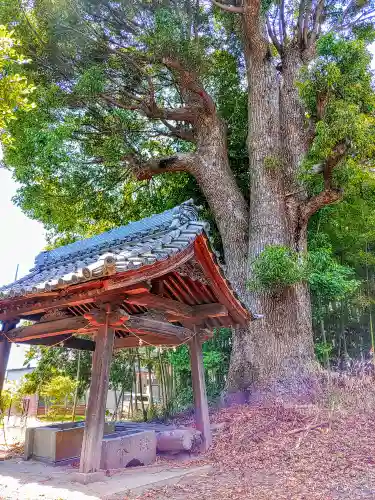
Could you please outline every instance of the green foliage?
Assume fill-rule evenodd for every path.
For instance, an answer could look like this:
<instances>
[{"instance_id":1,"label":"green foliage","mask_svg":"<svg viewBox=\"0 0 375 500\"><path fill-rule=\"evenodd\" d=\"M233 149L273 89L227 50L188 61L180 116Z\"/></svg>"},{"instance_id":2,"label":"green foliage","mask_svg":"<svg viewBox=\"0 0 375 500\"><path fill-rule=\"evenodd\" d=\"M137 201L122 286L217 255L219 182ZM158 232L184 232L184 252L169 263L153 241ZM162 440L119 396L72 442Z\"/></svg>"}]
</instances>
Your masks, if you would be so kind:
<instances>
[{"instance_id":1,"label":"green foliage","mask_svg":"<svg viewBox=\"0 0 375 500\"><path fill-rule=\"evenodd\" d=\"M38 108L35 113L24 116L11 131L15 138L15 148L5 148L4 159L20 185L15 201L31 217L41 221L47 228L51 246L95 234L166 209L193 197L198 204L207 205L195 180L188 174L163 175L148 182L135 181L128 168L126 158L134 155L145 161L152 156L166 156L178 151L189 151L195 146L168 135L169 131L162 122L149 120L143 114L132 110L133 101L128 98L130 92L145 100L149 98L149 77L153 78L156 103L160 106L179 107L181 97L176 90L176 73L172 70L168 72L161 63L164 58L172 56L187 68L198 72L216 100L219 112L228 122L229 152L235 173L247 195L248 177L246 142L247 97L238 65L238 57L223 49L221 23L214 26L209 21L207 10L198 6L189 11L189 4L164 3L163 7L137 2L131 4L123 0L114 5L106 0L99 6L90 0L65 4L43 0L26 16L17 5L6 5L0 16L6 22L17 20L17 32L29 54L37 51L28 72L39 85L35 97ZM123 107L106 105L100 96L103 92L123 102ZM105 19L102 25L86 20L92 16ZM120 41L119 47L108 42L110 38ZM132 35L128 36L127 29L131 29Z\"/></svg>"},{"instance_id":2,"label":"green foliage","mask_svg":"<svg viewBox=\"0 0 375 500\"><path fill-rule=\"evenodd\" d=\"M44 347L32 346L26 354L25 365L32 360L37 360L36 368L24 377L24 381L20 390L25 395L40 393L43 387L50 382L50 380L57 376L65 376L72 380L76 379L79 352L75 350L69 350L59 347ZM83 350L80 354L80 373L78 389L78 397L82 397L89 386L91 374L91 353Z\"/></svg>"},{"instance_id":3,"label":"green foliage","mask_svg":"<svg viewBox=\"0 0 375 500\"><path fill-rule=\"evenodd\" d=\"M130 391L132 386L133 380L133 365L135 361L135 357L133 351L128 349L123 349L115 352L112 358L110 371L109 384L110 388L119 391Z\"/></svg>"},{"instance_id":4,"label":"green foliage","mask_svg":"<svg viewBox=\"0 0 375 500\"><path fill-rule=\"evenodd\" d=\"M10 406L12 401L12 395L10 391L4 389L1 391L0 398L0 419L2 414L3 416Z\"/></svg>"},{"instance_id":5,"label":"green foliage","mask_svg":"<svg viewBox=\"0 0 375 500\"><path fill-rule=\"evenodd\" d=\"M16 119L19 111L31 111L36 105L29 99L35 88L35 87L28 82L27 78L19 73L21 66L29 62L19 51L20 43L14 36L14 31L8 31L5 26L0 24L0 143L11 145L12 139L9 129L10 122Z\"/></svg>"},{"instance_id":6,"label":"green foliage","mask_svg":"<svg viewBox=\"0 0 375 500\"><path fill-rule=\"evenodd\" d=\"M315 354L318 361L323 365L326 361L326 360L331 358L333 351L333 346L331 343L325 342L315 342Z\"/></svg>"},{"instance_id":7,"label":"green foliage","mask_svg":"<svg viewBox=\"0 0 375 500\"><path fill-rule=\"evenodd\" d=\"M82 74L80 78L75 86L75 91L78 95L87 96L94 96L104 91L106 78L103 69L99 64L94 66L90 67L85 71Z\"/></svg>"},{"instance_id":8,"label":"green foliage","mask_svg":"<svg viewBox=\"0 0 375 500\"><path fill-rule=\"evenodd\" d=\"M60 404L65 402L65 400L72 400L76 387L76 382L67 376L60 375L56 375L43 385L40 390L40 395L55 404Z\"/></svg>"},{"instance_id":9,"label":"green foliage","mask_svg":"<svg viewBox=\"0 0 375 500\"><path fill-rule=\"evenodd\" d=\"M203 360L205 371L206 386L208 397L210 401L215 401L224 389L226 375L228 370L232 344L231 343L231 329L222 328L214 331L213 338L205 342L202 347L203 351ZM168 357L173 367L176 378L176 390L174 398L171 404L173 412L182 411L192 407L193 400L189 350L185 344L174 351L168 351Z\"/></svg>"},{"instance_id":10,"label":"green foliage","mask_svg":"<svg viewBox=\"0 0 375 500\"><path fill-rule=\"evenodd\" d=\"M249 284L250 288L255 291L279 291L303 280L307 281L311 291L319 302L343 299L353 294L359 288L359 281L355 279L353 269L349 267L338 263L330 246L317 246L323 240L316 239L310 246L311 250L303 257L285 246L268 246L259 255L252 265L253 277Z\"/></svg>"},{"instance_id":11,"label":"green foliage","mask_svg":"<svg viewBox=\"0 0 375 500\"><path fill-rule=\"evenodd\" d=\"M197 71L204 71L206 62L208 59L207 51L209 42L209 38L205 35L192 37L192 29L205 29L201 22L206 18L202 10L195 12L195 27L193 24L190 13L181 9L174 9L160 8L155 11L154 22L150 31L144 36L139 39L144 42L148 49L154 57L170 57L178 61L185 67L190 70Z\"/></svg>"},{"instance_id":12,"label":"green foliage","mask_svg":"<svg viewBox=\"0 0 375 500\"><path fill-rule=\"evenodd\" d=\"M252 270L252 278L248 284L250 289L256 291L279 291L286 287L291 286L300 281L305 277L305 263L297 253L286 246L276 245L267 245L264 249L251 264Z\"/></svg>"},{"instance_id":13,"label":"green foliage","mask_svg":"<svg viewBox=\"0 0 375 500\"><path fill-rule=\"evenodd\" d=\"M335 300L341 300L355 293L358 288L360 283L358 279L355 279L354 270L348 266L339 264L333 255L332 248L328 247L321 247L309 252L307 264L308 268L307 272L310 289L318 301L326 303Z\"/></svg>"},{"instance_id":14,"label":"green foliage","mask_svg":"<svg viewBox=\"0 0 375 500\"><path fill-rule=\"evenodd\" d=\"M330 33L321 37L318 44L318 56L315 62L303 70L299 87L301 95L306 105L309 119L316 122L316 135L304 163L305 178L311 190L317 192L322 189L322 176L310 175L315 164L324 164L326 158L334 154L338 146L345 146L348 152L341 162L341 168L336 168L334 174L335 185L347 187L356 169L363 168L364 157L369 164L375 162L375 95L372 82L371 61L372 57L367 47L367 41L362 38L345 37Z\"/></svg>"}]
</instances>

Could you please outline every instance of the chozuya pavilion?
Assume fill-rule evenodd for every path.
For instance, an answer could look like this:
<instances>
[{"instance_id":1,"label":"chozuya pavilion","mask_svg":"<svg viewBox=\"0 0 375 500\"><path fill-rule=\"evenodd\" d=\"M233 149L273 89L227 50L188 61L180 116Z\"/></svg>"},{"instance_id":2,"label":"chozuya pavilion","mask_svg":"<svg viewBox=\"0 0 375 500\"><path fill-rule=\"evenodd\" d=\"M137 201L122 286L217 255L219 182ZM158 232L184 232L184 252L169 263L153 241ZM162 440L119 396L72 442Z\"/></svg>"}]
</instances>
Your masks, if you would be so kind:
<instances>
[{"instance_id":1,"label":"chozuya pavilion","mask_svg":"<svg viewBox=\"0 0 375 500\"><path fill-rule=\"evenodd\" d=\"M225 278L211 249L207 238L208 222L198 220L198 211L191 200L173 209L81 241L40 253L35 260L35 266L28 275L0 289L0 391L3 385L11 342L46 346L59 344L67 348L93 351L91 384L86 413L86 420L80 462L80 472L87 473L99 470L101 441L98 437L103 435L109 369L113 350L150 344L156 346L177 346L186 342L190 348L193 388L195 403L196 427L201 431L205 448L210 445L211 439L202 357L201 344L212 335L214 328L241 325L250 320L250 314L238 299ZM30 326L17 326L21 319L32 320Z\"/></svg>"}]
</instances>

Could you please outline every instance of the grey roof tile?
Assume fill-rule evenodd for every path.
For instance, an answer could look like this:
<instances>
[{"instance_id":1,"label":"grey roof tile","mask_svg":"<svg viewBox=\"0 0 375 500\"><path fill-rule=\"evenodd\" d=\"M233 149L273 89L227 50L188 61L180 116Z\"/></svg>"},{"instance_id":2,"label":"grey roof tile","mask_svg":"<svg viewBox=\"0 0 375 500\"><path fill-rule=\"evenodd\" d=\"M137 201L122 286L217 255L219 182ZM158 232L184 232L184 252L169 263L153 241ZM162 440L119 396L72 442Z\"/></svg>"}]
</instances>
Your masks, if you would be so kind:
<instances>
[{"instance_id":1,"label":"grey roof tile","mask_svg":"<svg viewBox=\"0 0 375 500\"><path fill-rule=\"evenodd\" d=\"M59 288L69 284L96 278L106 275L109 266L115 267L116 272L121 272L166 259L182 250L203 231L208 231L209 226L207 222L198 221L198 210L191 199L175 208L83 240L48 251L42 252L36 257L34 268L25 276L15 282L0 288L0 296L7 296L21 295Z\"/></svg>"}]
</instances>

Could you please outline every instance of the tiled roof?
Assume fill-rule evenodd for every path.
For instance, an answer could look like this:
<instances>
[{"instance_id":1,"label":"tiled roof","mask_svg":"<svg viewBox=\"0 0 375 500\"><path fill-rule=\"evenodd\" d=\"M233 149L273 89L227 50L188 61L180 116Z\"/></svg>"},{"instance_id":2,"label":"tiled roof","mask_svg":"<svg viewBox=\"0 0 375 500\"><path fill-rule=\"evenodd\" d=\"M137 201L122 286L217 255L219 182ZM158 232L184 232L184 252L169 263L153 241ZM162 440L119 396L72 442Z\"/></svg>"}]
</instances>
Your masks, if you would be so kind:
<instances>
[{"instance_id":1,"label":"tiled roof","mask_svg":"<svg viewBox=\"0 0 375 500\"><path fill-rule=\"evenodd\" d=\"M106 275L138 268L166 259L170 256L183 250L203 231L208 229L208 222L198 221L198 208L190 200L172 209L109 231L90 238L48 251L42 252L35 258L35 265L26 276L10 284L0 288L1 297L24 295L57 289L73 283L99 278Z\"/></svg>"}]
</instances>

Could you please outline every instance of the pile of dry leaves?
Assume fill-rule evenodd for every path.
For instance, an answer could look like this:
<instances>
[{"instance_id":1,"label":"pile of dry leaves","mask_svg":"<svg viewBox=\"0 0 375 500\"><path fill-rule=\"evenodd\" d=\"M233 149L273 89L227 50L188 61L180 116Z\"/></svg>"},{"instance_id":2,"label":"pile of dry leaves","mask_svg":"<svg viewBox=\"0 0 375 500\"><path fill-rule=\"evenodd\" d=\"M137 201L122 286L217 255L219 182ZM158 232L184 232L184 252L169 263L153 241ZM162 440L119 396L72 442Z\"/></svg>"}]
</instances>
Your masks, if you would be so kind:
<instances>
[{"instance_id":1,"label":"pile of dry leaves","mask_svg":"<svg viewBox=\"0 0 375 500\"><path fill-rule=\"evenodd\" d=\"M0 447L0 460L10 459L13 458L23 456L24 452L24 444L22 443L16 443L8 445L7 445Z\"/></svg>"},{"instance_id":2,"label":"pile of dry leaves","mask_svg":"<svg viewBox=\"0 0 375 500\"><path fill-rule=\"evenodd\" d=\"M290 406L275 404L268 407L238 406L220 410L211 416L216 430L211 451L199 461L213 465L212 472L201 476L186 478L177 485L145 493L141 499L200 500L212 498L216 500L261 500L265 499L284 500L297 500L375 499L375 420L373 411L364 409L348 411L328 410L314 405L302 406Z\"/></svg>"}]
</instances>

